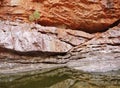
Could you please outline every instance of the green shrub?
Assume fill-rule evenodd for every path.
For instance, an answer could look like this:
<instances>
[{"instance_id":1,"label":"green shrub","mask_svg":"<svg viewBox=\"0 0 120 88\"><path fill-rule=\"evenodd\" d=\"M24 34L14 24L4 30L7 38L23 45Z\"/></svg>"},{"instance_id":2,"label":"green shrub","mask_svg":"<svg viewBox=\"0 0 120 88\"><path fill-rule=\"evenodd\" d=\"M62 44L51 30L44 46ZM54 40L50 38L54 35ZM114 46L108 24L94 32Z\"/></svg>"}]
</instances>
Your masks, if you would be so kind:
<instances>
[{"instance_id":1,"label":"green shrub","mask_svg":"<svg viewBox=\"0 0 120 88\"><path fill-rule=\"evenodd\" d=\"M35 10L37 11L35 11L29 16L29 20L32 21L36 21L40 18L40 14L39 11Z\"/></svg>"}]
</instances>

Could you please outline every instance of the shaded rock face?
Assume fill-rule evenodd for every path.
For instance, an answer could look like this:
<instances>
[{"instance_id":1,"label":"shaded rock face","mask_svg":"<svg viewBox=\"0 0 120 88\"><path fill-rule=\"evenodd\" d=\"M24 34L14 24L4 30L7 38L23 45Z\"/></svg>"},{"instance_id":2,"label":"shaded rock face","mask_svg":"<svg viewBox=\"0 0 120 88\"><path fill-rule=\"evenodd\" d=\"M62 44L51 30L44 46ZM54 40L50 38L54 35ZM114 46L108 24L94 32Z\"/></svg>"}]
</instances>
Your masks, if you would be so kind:
<instances>
[{"instance_id":1,"label":"shaded rock face","mask_svg":"<svg viewBox=\"0 0 120 88\"><path fill-rule=\"evenodd\" d=\"M31 14L36 10L40 11L40 15L41 15L40 19L38 21L39 24L45 25L60 26L69 28L73 29L77 29L89 32L93 32L102 31L109 27L112 24L116 21L120 19L120 0L73 0L52 0L4 0L3 6L0 10L0 17L3 19L13 19L11 20L17 19L21 19L25 21L28 21L29 15Z\"/></svg>"}]
</instances>

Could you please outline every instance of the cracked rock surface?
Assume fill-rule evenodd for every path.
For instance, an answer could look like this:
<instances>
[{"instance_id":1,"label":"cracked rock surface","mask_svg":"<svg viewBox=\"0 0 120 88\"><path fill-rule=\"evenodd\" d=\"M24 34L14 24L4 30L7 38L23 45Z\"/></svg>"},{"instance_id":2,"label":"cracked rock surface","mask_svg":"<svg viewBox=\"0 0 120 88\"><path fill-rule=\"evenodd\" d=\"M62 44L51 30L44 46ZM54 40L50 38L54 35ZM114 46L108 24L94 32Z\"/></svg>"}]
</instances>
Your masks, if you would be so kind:
<instances>
[{"instance_id":1,"label":"cracked rock surface","mask_svg":"<svg viewBox=\"0 0 120 88\"><path fill-rule=\"evenodd\" d=\"M81 45L79 45L75 47L69 52L68 53L67 55L63 57L62 58L68 59L67 63L69 67L71 67L79 70L90 71L94 71L92 72L96 71L99 72L99 71L103 72L113 70L119 70L120 68L120 63L119 65L120 61L120 27L119 25L117 26L109 29L109 30L105 32L100 34L91 40ZM65 57L68 56L70 57Z\"/></svg>"},{"instance_id":2,"label":"cracked rock surface","mask_svg":"<svg viewBox=\"0 0 120 88\"><path fill-rule=\"evenodd\" d=\"M75 31L68 29L62 29L54 27L47 27L41 26L37 24L31 24L15 22L4 21L0 21L0 47L9 49L21 52L39 51L46 52L55 52L64 53L71 49L72 47L83 43L91 39L91 38L95 36L81 31Z\"/></svg>"},{"instance_id":3,"label":"cracked rock surface","mask_svg":"<svg viewBox=\"0 0 120 88\"><path fill-rule=\"evenodd\" d=\"M95 32L102 31L109 27L109 26L115 22L120 19L120 0L73 0L75 1L71 0L1 0L0 3L1 3L0 14L0 19L7 19L12 20L19 19L23 20L27 22L29 21L29 16L36 10L40 12L40 18L38 19L38 23L42 25L45 25L50 26L48 25L55 26L61 26L65 28L67 27L68 28L81 30L89 32Z\"/></svg>"},{"instance_id":4,"label":"cracked rock surface","mask_svg":"<svg viewBox=\"0 0 120 88\"><path fill-rule=\"evenodd\" d=\"M15 22L5 21L1 21L0 24L1 28L0 31L0 63L1 63L0 67L1 73L11 73L25 71L48 68L48 67L65 66L79 70L87 71L92 72L104 72L114 70L119 70L120 68L120 39L120 23L119 25L112 28L109 28L106 32L91 34L85 32L74 30L68 29L64 29L53 27L44 27L37 24L31 24ZM47 44L49 45L46 47L41 45L44 40L44 45ZM50 47L54 45L54 46L55 47L51 48ZM59 41L57 43L57 45L55 41ZM72 40L73 37L74 43ZM21 67L20 69L18 68Z\"/></svg>"}]
</instances>

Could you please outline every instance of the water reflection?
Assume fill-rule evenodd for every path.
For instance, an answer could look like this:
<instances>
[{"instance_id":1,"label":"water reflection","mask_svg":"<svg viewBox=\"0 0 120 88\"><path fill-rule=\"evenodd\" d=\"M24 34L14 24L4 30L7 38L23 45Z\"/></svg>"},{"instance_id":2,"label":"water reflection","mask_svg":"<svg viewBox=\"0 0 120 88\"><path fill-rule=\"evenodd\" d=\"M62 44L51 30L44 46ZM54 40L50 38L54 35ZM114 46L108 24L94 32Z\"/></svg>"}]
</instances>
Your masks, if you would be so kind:
<instances>
[{"instance_id":1,"label":"water reflection","mask_svg":"<svg viewBox=\"0 0 120 88\"><path fill-rule=\"evenodd\" d=\"M1 78L0 83L0 88L120 88L120 71L115 72L103 73L87 73L74 70L73 70L66 68L60 68L56 69L41 73L38 72L34 74L28 73L24 75L19 75L21 74L14 76L0 77Z\"/></svg>"}]
</instances>

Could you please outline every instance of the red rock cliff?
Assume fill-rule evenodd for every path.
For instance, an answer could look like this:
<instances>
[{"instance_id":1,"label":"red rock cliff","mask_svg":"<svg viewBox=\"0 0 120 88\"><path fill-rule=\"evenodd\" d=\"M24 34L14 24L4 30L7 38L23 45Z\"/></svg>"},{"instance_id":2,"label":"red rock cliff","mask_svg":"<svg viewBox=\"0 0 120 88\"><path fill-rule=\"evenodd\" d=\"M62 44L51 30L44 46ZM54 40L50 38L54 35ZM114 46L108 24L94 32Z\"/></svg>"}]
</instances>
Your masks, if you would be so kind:
<instances>
[{"instance_id":1,"label":"red rock cliff","mask_svg":"<svg viewBox=\"0 0 120 88\"><path fill-rule=\"evenodd\" d=\"M11 20L17 19L21 19L25 21L29 21L28 20L29 15L33 13L34 10L36 10L40 11L41 16L37 23L39 23L43 25L62 26L73 29L77 29L82 30L89 32L93 32L102 31L119 19L120 19L120 0L73 0L75 1L71 0L2 0L3 2L2 6L0 10L0 18L9 19L13 19Z\"/></svg>"}]
</instances>

